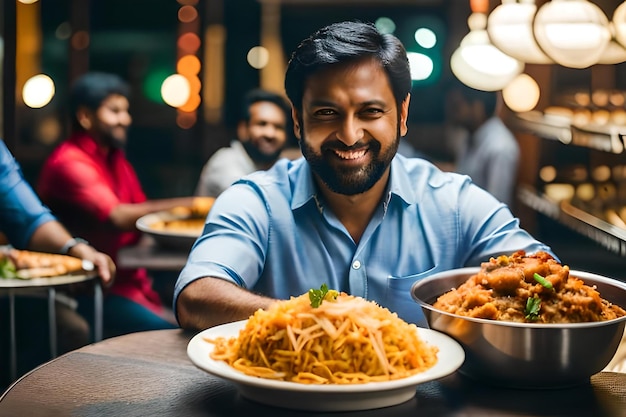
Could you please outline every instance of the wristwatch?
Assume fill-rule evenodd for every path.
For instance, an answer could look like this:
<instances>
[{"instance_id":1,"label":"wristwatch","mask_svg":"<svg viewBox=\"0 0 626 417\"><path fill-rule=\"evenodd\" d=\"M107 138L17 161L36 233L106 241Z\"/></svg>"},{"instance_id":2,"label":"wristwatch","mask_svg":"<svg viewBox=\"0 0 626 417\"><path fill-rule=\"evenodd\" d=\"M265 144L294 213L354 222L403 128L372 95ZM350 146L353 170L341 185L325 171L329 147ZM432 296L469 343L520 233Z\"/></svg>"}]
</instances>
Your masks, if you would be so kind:
<instances>
[{"instance_id":1,"label":"wristwatch","mask_svg":"<svg viewBox=\"0 0 626 417\"><path fill-rule=\"evenodd\" d=\"M80 243L89 244L86 240L81 238L76 237L72 237L74 238L69 239L62 247L59 252L60 254L67 255L71 249L75 246Z\"/></svg>"}]
</instances>

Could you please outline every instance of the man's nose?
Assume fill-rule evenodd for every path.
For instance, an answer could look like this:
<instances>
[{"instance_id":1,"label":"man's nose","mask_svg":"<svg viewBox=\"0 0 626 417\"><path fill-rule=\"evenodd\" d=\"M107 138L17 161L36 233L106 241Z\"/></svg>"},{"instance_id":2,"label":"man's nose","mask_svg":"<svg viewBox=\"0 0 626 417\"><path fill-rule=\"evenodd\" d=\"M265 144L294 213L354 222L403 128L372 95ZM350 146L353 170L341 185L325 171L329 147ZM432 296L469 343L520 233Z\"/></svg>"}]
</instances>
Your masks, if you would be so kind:
<instances>
[{"instance_id":1,"label":"man's nose","mask_svg":"<svg viewBox=\"0 0 626 417\"><path fill-rule=\"evenodd\" d=\"M353 116L349 116L344 118L338 131L337 134L338 139L348 146L351 146L358 142L362 139L364 135L364 131L358 118Z\"/></svg>"}]
</instances>

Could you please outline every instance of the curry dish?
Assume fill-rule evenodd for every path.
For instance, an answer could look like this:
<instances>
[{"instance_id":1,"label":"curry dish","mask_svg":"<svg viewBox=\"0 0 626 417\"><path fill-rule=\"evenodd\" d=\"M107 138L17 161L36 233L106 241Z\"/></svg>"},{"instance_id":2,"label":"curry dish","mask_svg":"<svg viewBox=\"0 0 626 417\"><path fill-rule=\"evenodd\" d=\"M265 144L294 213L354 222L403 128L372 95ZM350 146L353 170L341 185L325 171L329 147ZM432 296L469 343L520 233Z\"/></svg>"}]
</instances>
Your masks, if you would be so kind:
<instances>
[{"instance_id":1,"label":"curry dish","mask_svg":"<svg viewBox=\"0 0 626 417\"><path fill-rule=\"evenodd\" d=\"M196 197L192 207L186 207L180 206L167 211L172 218L165 218L158 221L154 222L149 225L150 229L174 234L178 234L195 235L199 236L202 232L205 224L205 220L215 200L215 197Z\"/></svg>"},{"instance_id":2,"label":"curry dish","mask_svg":"<svg viewBox=\"0 0 626 417\"><path fill-rule=\"evenodd\" d=\"M480 271L458 287L440 296L433 305L437 309L459 315L503 321L540 323L573 323L611 320L626 315L626 310L602 298L596 287L586 285L581 279L570 275L570 267L561 264L545 251L528 256L524 251L519 251L509 256L503 255L482 263Z\"/></svg>"},{"instance_id":3,"label":"curry dish","mask_svg":"<svg viewBox=\"0 0 626 417\"><path fill-rule=\"evenodd\" d=\"M189 218L187 219L183 219L161 220L154 223L150 224L150 228L157 231L164 231L172 233L179 233L200 235L205 225L205 218Z\"/></svg>"}]
</instances>

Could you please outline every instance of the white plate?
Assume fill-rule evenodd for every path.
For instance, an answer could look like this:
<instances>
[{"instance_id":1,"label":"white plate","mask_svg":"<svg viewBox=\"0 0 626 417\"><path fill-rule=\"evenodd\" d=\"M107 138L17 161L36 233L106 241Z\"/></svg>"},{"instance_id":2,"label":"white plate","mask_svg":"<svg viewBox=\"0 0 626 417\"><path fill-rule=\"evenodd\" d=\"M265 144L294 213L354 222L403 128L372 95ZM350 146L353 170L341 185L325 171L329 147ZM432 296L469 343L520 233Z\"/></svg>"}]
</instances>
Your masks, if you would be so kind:
<instances>
[{"instance_id":1,"label":"white plate","mask_svg":"<svg viewBox=\"0 0 626 417\"><path fill-rule=\"evenodd\" d=\"M15 278L6 279L4 278L0 278L0 289L5 288L10 288L14 289L19 288L46 287L51 287L60 286L78 283L94 279L98 275L94 272L82 272L66 275L62 275L51 277L38 277L25 279Z\"/></svg>"},{"instance_id":2,"label":"white plate","mask_svg":"<svg viewBox=\"0 0 626 417\"><path fill-rule=\"evenodd\" d=\"M152 228L151 225L161 221L183 220L190 218L187 216L181 216L174 214L169 211L160 211L158 212L150 213L139 218L136 222L137 229L144 233L153 237L157 242L163 246L176 249L182 249L189 250L195 241L201 234L203 230L184 230L178 231L160 230Z\"/></svg>"},{"instance_id":3,"label":"white plate","mask_svg":"<svg viewBox=\"0 0 626 417\"><path fill-rule=\"evenodd\" d=\"M206 329L193 337L187 346L187 353L192 362L199 368L214 375L228 380L237 385L241 394L248 399L273 406L311 411L346 411L372 409L395 405L410 400L416 393L416 385L441 378L452 373L460 367L465 358L464 350L453 338L434 330L418 328L420 339L439 348L437 363L431 368L421 373L398 380L349 385L333 385L305 384L267 379L249 376L233 368L225 362L211 359L210 354L213 349L213 344L206 342L203 338L230 337L237 337L240 329L244 328L245 320Z\"/></svg>"}]
</instances>

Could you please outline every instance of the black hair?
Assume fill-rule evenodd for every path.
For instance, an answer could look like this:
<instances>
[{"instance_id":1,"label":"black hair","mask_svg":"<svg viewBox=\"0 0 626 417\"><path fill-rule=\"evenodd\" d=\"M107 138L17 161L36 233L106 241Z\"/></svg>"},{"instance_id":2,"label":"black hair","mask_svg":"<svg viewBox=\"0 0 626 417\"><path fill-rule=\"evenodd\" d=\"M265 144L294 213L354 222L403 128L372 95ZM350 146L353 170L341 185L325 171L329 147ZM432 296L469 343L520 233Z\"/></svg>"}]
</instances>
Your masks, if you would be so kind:
<instances>
[{"instance_id":1,"label":"black hair","mask_svg":"<svg viewBox=\"0 0 626 417\"><path fill-rule=\"evenodd\" d=\"M94 71L86 73L77 78L71 87L69 99L69 107L74 125L78 124L75 116L77 110L81 107L85 107L91 110L96 110L106 98L113 94L120 94L128 99L130 94L130 87L122 78L114 74Z\"/></svg>"},{"instance_id":2,"label":"black hair","mask_svg":"<svg viewBox=\"0 0 626 417\"><path fill-rule=\"evenodd\" d=\"M278 106L285 114L288 121L291 117L291 106L288 100L283 95L259 88L255 88L246 93L242 100L241 107L241 115L240 120L249 121L251 116L250 111L250 107L257 102L270 102Z\"/></svg>"},{"instance_id":3,"label":"black hair","mask_svg":"<svg viewBox=\"0 0 626 417\"><path fill-rule=\"evenodd\" d=\"M306 81L310 76L332 65L355 61L363 58L370 57L377 59L388 76L398 108L411 91L411 79L409 62L405 48L399 39L390 34L384 34L378 31L374 24L355 21L347 21L332 24L318 30L309 37L302 41L291 55L285 77L285 90L294 108L301 112L303 94Z\"/></svg>"}]
</instances>

